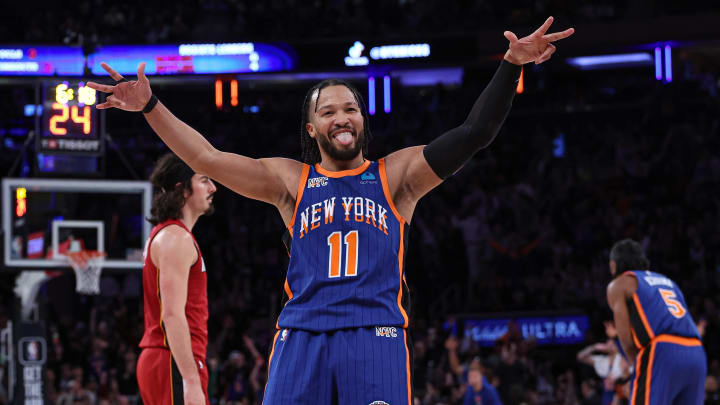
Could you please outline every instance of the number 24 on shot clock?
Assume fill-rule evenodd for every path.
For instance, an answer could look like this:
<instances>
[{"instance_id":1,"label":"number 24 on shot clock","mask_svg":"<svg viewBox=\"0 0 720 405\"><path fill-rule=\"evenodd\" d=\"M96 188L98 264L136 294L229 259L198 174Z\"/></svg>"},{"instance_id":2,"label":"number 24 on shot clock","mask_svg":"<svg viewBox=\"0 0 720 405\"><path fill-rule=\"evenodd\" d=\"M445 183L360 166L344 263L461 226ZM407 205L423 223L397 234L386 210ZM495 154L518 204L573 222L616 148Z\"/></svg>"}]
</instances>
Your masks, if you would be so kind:
<instances>
[{"instance_id":1,"label":"number 24 on shot clock","mask_svg":"<svg viewBox=\"0 0 720 405\"><path fill-rule=\"evenodd\" d=\"M93 106L97 101L97 95L95 90L88 87L82 82L74 82L64 81L60 82L46 82L44 90L43 117L43 136L48 137L71 138L96 138L97 112Z\"/></svg>"}]
</instances>

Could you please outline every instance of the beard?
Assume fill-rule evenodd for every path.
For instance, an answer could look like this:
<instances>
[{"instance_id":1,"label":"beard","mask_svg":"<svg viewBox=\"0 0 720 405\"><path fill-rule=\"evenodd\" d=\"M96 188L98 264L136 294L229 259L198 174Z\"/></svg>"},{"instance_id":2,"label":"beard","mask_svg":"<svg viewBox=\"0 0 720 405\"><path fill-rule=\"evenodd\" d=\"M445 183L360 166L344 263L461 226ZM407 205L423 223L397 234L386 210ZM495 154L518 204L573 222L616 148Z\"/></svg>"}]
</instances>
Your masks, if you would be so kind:
<instances>
[{"instance_id":1,"label":"beard","mask_svg":"<svg viewBox=\"0 0 720 405\"><path fill-rule=\"evenodd\" d=\"M215 206L213 205L213 201L210 201L208 208L204 211L202 215L207 216L212 216L215 211ZM214 197L214 192L213 195Z\"/></svg>"},{"instance_id":2,"label":"beard","mask_svg":"<svg viewBox=\"0 0 720 405\"><path fill-rule=\"evenodd\" d=\"M339 149L331 142L329 134L324 134L320 133L316 138L318 141L318 145L328 156L334 160L343 161L348 161L356 158L361 151L365 140L364 133L357 134L357 137L354 146L348 149ZM356 134L354 129L349 131L355 136Z\"/></svg>"}]
</instances>

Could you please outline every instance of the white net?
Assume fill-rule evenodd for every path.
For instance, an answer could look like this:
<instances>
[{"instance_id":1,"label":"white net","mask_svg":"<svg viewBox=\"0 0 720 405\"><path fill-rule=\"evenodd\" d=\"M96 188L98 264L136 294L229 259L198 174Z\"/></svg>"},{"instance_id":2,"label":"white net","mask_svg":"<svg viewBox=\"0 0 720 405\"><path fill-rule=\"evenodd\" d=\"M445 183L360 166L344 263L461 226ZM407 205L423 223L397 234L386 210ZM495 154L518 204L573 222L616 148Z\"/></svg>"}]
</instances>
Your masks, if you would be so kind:
<instances>
[{"instance_id":1,"label":"white net","mask_svg":"<svg viewBox=\"0 0 720 405\"><path fill-rule=\"evenodd\" d=\"M74 271L76 278L76 293L88 295L96 295L100 294L100 278L105 257L105 252L89 251L78 251L80 252L65 253Z\"/></svg>"},{"instance_id":2,"label":"white net","mask_svg":"<svg viewBox=\"0 0 720 405\"><path fill-rule=\"evenodd\" d=\"M48 274L44 271L22 271L16 279L16 284L14 290L15 294L21 299L21 313L22 319L28 319L35 303L35 299L43 282L49 278Z\"/></svg>"}]
</instances>

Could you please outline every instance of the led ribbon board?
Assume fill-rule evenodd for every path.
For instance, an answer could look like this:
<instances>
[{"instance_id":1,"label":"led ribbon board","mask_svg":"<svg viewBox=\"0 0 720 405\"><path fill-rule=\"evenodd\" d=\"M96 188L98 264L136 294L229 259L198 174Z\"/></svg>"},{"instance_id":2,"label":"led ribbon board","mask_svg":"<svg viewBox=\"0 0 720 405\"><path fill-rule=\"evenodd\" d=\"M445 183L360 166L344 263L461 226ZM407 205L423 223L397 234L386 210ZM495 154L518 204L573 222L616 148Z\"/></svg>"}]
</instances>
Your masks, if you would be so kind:
<instances>
[{"instance_id":1,"label":"led ribbon board","mask_svg":"<svg viewBox=\"0 0 720 405\"><path fill-rule=\"evenodd\" d=\"M424 43L419 44L411 44L383 45L370 48L368 54L372 60L387 60L416 58L429 58L431 49L430 44ZM344 58L345 65L349 67L354 66L365 66L370 64L368 57L364 55L366 47L361 41L356 41L348 48L348 54Z\"/></svg>"},{"instance_id":2,"label":"led ribbon board","mask_svg":"<svg viewBox=\"0 0 720 405\"><path fill-rule=\"evenodd\" d=\"M84 66L84 57L80 47L58 46L18 46L0 45L0 76L82 76Z\"/></svg>"},{"instance_id":3,"label":"led ribbon board","mask_svg":"<svg viewBox=\"0 0 720 405\"><path fill-rule=\"evenodd\" d=\"M122 75L135 75L140 62L147 62L145 72L148 75L248 73L259 72L267 72L291 70L295 67L295 58L292 51L288 48L262 43L249 43L158 45L148 46L105 46L89 57L91 72L96 75L107 75L99 62L106 62Z\"/></svg>"},{"instance_id":4,"label":"led ribbon board","mask_svg":"<svg viewBox=\"0 0 720 405\"><path fill-rule=\"evenodd\" d=\"M470 337L481 346L493 346L497 340L503 337L508 331L510 323L514 322L525 340L535 340L539 345L552 344L560 345L584 343L586 334L589 328L589 318L585 315L569 315L567 316L531 316L514 318L504 317L500 318L466 319L464 329L466 335Z\"/></svg>"}]
</instances>

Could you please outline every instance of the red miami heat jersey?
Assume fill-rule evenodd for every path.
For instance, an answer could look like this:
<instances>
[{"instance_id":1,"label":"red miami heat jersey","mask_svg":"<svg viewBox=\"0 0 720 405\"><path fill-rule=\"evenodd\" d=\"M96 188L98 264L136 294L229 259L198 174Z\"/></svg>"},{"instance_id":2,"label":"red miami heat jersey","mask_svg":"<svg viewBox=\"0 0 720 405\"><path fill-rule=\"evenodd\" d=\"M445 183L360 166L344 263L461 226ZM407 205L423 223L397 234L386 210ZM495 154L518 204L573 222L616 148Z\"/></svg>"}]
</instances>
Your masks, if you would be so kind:
<instances>
[{"instance_id":1,"label":"red miami heat jersey","mask_svg":"<svg viewBox=\"0 0 720 405\"><path fill-rule=\"evenodd\" d=\"M691 316L682 293L676 284L670 279L661 274L649 271L630 271L625 273L635 277L639 285L633 297L627 300L632 329L633 340L637 348L645 347L658 335L670 335L691 338L700 338L699 333Z\"/></svg>"},{"instance_id":2,"label":"red miami heat jersey","mask_svg":"<svg viewBox=\"0 0 720 405\"><path fill-rule=\"evenodd\" d=\"M170 225L178 225L192 235L182 222L178 220L169 220L155 226L152 230L149 238L146 243L144 254L143 281L144 311L145 332L138 347L145 348L169 348L161 316L162 310L162 299L159 286L159 270L152 261L150 251L152 241L159 231ZM190 332L193 355L205 360L208 337L207 325L208 317L207 274L199 247L193 235L193 242L197 250L198 258L190 269L188 280L188 288L185 312Z\"/></svg>"},{"instance_id":3,"label":"red miami heat jersey","mask_svg":"<svg viewBox=\"0 0 720 405\"><path fill-rule=\"evenodd\" d=\"M408 225L396 209L391 199L385 171L385 163L382 159L377 162L365 161L359 168L337 172L328 171L319 166L304 166L299 184L294 215L288 227L287 243L290 259L285 286L286 301L278 320L277 327L323 332L340 329L379 326L407 328L408 324L407 308L409 300L404 274L404 257L406 249Z\"/></svg>"}]
</instances>

